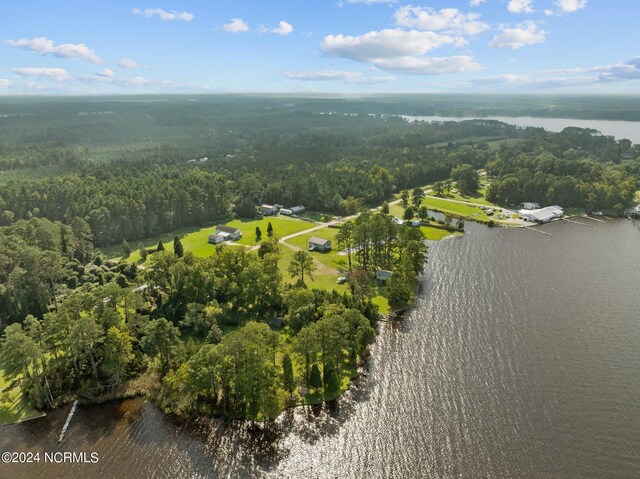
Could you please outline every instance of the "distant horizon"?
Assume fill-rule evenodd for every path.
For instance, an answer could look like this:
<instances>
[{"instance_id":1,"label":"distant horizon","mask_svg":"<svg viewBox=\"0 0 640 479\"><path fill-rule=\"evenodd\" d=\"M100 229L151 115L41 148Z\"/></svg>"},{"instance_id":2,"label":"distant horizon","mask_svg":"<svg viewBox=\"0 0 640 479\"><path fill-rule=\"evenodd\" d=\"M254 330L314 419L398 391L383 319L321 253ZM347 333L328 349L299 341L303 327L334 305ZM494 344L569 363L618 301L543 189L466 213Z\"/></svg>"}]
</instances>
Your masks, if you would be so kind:
<instances>
[{"instance_id":1,"label":"distant horizon","mask_svg":"<svg viewBox=\"0 0 640 479\"><path fill-rule=\"evenodd\" d=\"M179 92L175 93L163 92L138 92L88 93L32 93L0 94L0 98L73 98L128 97L148 97L159 96L178 97L201 96L274 96L320 98L333 98L344 97L348 98L398 96L468 96L491 97L535 97L580 98L633 97L640 97L640 92L606 92L590 93L576 92L568 93L555 92L484 92L480 93L466 92L446 92L440 93L422 92L304 92L286 91L282 92L274 91L239 91L237 92Z\"/></svg>"}]
</instances>

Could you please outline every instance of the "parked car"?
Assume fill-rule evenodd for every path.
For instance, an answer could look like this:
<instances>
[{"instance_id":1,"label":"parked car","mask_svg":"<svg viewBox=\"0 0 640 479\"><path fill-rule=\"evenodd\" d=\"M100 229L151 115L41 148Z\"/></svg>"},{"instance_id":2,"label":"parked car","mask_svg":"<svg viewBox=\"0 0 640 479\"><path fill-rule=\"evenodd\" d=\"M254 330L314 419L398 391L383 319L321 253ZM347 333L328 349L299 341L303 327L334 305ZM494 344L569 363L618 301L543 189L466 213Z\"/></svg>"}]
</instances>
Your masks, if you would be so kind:
<instances>
[{"instance_id":1,"label":"parked car","mask_svg":"<svg viewBox=\"0 0 640 479\"><path fill-rule=\"evenodd\" d=\"M339 276L337 280L337 284L343 284L347 282L347 277L345 276Z\"/></svg>"}]
</instances>

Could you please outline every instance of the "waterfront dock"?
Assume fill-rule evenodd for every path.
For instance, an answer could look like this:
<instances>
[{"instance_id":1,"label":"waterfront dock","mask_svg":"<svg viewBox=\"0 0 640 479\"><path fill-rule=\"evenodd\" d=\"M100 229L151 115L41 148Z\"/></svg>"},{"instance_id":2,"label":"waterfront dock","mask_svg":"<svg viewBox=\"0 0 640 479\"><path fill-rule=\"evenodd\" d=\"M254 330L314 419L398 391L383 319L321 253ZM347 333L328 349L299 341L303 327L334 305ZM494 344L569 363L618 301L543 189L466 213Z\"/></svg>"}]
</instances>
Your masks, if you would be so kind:
<instances>
[{"instance_id":1,"label":"waterfront dock","mask_svg":"<svg viewBox=\"0 0 640 479\"><path fill-rule=\"evenodd\" d=\"M78 402L78 400L75 400L70 411L65 423L63 427L60 435L58 439L58 443L61 443L63 440L72 418L75 412Z\"/></svg>"}]
</instances>

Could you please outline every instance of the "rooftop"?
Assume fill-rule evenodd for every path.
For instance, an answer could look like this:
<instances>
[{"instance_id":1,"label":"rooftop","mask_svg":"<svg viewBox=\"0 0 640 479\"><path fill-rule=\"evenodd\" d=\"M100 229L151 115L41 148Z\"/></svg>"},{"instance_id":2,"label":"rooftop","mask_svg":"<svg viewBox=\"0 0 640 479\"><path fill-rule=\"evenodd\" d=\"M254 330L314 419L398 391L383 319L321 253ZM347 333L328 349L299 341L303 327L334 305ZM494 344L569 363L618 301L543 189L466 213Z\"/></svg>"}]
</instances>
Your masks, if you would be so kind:
<instances>
[{"instance_id":1,"label":"rooftop","mask_svg":"<svg viewBox=\"0 0 640 479\"><path fill-rule=\"evenodd\" d=\"M216 227L216 232L217 232L230 233L228 234L234 233L239 230L236 228L224 225L219 225L217 226Z\"/></svg>"},{"instance_id":2,"label":"rooftop","mask_svg":"<svg viewBox=\"0 0 640 479\"><path fill-rule=\"evenodd\" d=\"M325 239L313 236L314 237L309 238L309 243L317 244L319 245L323 245L331 241L326 239Z\"/></svg>"}]
</instances>

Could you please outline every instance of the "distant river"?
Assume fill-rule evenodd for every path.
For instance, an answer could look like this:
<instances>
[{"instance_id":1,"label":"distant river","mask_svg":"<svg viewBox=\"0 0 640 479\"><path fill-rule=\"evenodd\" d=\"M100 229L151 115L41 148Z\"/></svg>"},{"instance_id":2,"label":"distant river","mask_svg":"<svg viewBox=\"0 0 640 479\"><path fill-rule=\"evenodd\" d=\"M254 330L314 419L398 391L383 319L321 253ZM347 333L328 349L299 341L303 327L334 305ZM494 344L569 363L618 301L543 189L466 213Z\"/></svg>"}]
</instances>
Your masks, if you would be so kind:
<instances>
[{"instance_id":1,"label":"distant river","mask_svg":"<svg viewBox=\"0 0 640 479\"><path fill-rule=\"evenodd\" d=\"M600 120L587 120L554 118L522 117L490 116L481 119L495 120L521 127L541 127L550 132L559 132L568 127L588 128L597 130L603 134L613 136L617 139L628 139L637 144L640 144L640 122L626 121ZM478 119L477 117L451 117L429 116L409 116L403 115L402 117L410 121L461 121L465 120Z\"/></svg>"},{"instance_id":2,"label":"distant river","mask_svg":"<svg viewBox=\"0 0 640 479\"><path fill-rule=\"evenodd\" d=\"M14 466L0 465L0 478L113 478L160 479L226 477L327 478L640 478L640 225L628 220L598 222L580 219L590 227L563 222L541 226L552 237L521 229L493 229L467 222L467 235L431 245L429 262L417 308L398 323L383 323L374 347L367 377L362 377L355 388L331 406L290 410L266 430L239 422L206 420L187 425L176 422L140 399L79 408L60 447L55 443L69 407L41 420L0 428L0 450L58 450L99 452L98 465L50 465Z\"/></svg>"}]
</instances>

